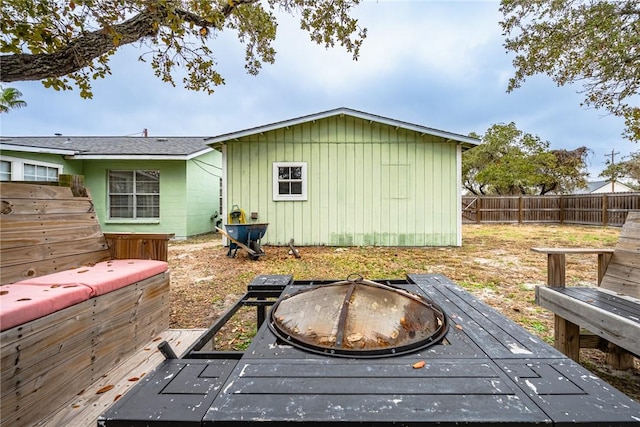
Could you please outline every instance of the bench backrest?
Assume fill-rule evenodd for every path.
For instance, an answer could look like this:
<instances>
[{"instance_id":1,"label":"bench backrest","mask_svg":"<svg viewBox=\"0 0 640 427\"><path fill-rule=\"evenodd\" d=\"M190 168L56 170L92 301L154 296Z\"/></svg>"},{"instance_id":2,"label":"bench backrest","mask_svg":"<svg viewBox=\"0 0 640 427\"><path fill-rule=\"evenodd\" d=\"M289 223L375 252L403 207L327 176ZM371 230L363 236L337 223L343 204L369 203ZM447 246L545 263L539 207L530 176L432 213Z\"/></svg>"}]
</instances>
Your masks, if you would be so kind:
<instances>
[{"instance_id":1,"label":"bench backrest","mask_svg":"<svg viewBox=\"0 0 640 427\"><path fill-rule=\"evenodd\" d=\"M0 284L6 284L103 261L111 258L106 239L102 232L90 197L74 197L70 188L17 182L0 182Z\"/></svg>"},{"instance_id":2,"label":"bench backrest","mask_svg":"<svg viewBox=\"0 0 640 427\"><path fill-rule=\"evenodd\" d=\"M619 240L612 257L607 267L604 277L600 286L618 293L635 297L640 299L640 211L628 212L626 220L621 232Z\"/></svg>"}]
</instances>

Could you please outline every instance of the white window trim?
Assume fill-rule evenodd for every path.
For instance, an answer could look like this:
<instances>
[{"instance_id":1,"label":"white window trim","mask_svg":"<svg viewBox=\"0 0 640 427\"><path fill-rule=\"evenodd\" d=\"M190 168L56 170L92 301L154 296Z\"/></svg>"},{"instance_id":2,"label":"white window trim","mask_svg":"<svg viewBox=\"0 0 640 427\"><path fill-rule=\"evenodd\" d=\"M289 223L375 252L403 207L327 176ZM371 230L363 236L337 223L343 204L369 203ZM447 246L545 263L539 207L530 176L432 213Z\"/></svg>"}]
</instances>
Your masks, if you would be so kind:
<instances>
[{"instance_id":1,"label":"white window trim","mask_svg":"<svg viewBox=\"0 0 640 427\"><path fill-rule=\"evenodd\" d=\"M307 162L273 162L273 201L307 201ZM301 180L302 184L302 193L299 195L283 195L279 194L279 184L278 175L279 167L302 167L302 176Z\"/></svg>"},{"instance_id":2,"label":"white window trim","mask_svg":"<svg viewBox=\"0 0 640 427\"><path fill-rule=\"evenodd\" d=\"M24 158L18 158L6 156L0 156L0 160L11 162L11 181L24 181L24 165L27 164L31 165L47 167L59 170L58 171L58 176L63 174L63 165L58 164L54 163L45 162Z\"/></svg>"}]
</instances>

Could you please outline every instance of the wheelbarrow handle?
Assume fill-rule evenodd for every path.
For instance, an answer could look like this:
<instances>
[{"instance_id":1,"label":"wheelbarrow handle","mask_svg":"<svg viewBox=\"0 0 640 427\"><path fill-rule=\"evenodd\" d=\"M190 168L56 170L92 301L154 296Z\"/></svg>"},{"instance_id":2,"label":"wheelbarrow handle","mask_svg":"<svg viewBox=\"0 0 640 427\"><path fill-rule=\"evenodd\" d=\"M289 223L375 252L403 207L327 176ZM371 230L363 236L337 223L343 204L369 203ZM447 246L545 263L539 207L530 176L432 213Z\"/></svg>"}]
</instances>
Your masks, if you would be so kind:
<instances>
[{"instance_id":1,"label":"wheelbarrow handle","mask_svg":"<svg viewBox=\"0 0 640 427\"><path fill-rule=\"evenodd\" d=\"M215 227L216 229L228 238L234 243L241 247L251 255L254 256L258 256L258 255L253 249L231 237L227 232L218 227Z\"/></svg>"}]
</instances>

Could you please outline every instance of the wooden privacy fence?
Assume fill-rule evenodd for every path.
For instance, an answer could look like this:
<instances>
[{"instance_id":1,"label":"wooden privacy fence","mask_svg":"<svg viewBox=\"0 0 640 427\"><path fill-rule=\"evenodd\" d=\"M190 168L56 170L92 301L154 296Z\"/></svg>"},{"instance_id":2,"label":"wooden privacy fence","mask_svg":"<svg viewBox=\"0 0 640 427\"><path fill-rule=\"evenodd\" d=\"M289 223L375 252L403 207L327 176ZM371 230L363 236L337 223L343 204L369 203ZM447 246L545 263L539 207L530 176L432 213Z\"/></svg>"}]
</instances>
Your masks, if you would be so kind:
<instances>
[{"instance_id":1,"label":"wooden privacy fence","mask_svg":"<svg viewBox=\"0 0 640 427\"><path fill-rule=\"evenodd\" d=\"M527 196L462 196L462 218L464 223L551 223L612 226L622 226L626 217L627 212L634 210L640 210L640 193L609 193L611 194L585 195Z\"/></svg>"}]
</instances>

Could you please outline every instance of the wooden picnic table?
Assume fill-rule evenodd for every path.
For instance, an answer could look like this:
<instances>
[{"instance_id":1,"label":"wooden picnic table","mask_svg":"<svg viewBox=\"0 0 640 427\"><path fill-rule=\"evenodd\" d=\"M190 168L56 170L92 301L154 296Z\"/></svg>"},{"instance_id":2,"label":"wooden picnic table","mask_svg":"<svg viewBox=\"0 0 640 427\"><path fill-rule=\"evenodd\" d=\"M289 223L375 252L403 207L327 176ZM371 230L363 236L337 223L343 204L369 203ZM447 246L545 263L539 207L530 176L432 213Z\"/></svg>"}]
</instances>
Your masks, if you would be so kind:
<instances>
[{"instance_id":1,"label":"wooden picnic table","mask_svg":"<svg viewBox=\"0 0 640 427\"><path fill-rule=\"evenodd\" d=\"M637 426L640 421L640 404L621 393L567 357L441 275L408 275L406 281L393 285L427 297L443 308L450 322L450 328L442 342L415 353L381 358L336 358L308 352L279 342L266 322L261 325L249 348L242 354L212 352L165 361L135 388L120 399L99 421L100 426L236 426L297 424L307 426L365 425L369 426L459 424L474 426L503 425L541 425ZM250 284L250 289L277 289L279 281L285 295L312 284L293 281L287 276L260 276ZM426 361L424 367L417 369L412 366L419 361Z\"/></svg>"}]
</instances>

